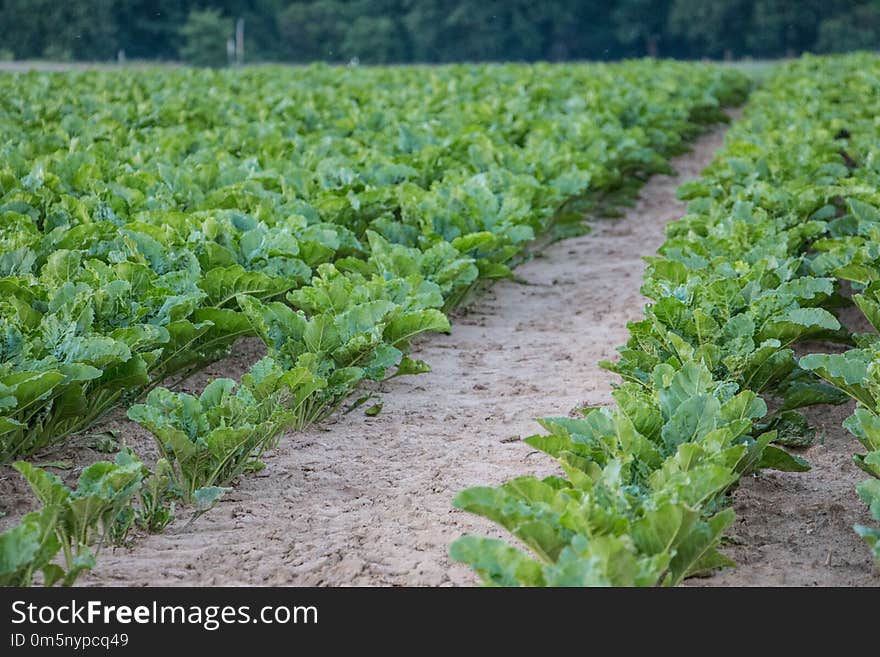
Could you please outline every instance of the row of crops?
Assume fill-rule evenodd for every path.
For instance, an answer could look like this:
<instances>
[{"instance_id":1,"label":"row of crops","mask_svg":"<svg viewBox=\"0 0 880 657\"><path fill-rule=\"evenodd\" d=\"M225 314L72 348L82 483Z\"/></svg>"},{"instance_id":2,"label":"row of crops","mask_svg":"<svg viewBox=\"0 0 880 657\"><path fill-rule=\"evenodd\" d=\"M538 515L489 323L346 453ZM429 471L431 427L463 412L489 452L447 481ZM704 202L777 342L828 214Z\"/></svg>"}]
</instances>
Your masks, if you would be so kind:
<instances>
[{"instance_id":1,"label":"row of crops","mask_svg":"<svg viewBox=\"0 0 880 657\"><path fill-rule=\"evenodd\" d=\"M674 585L691 575L730 563L716 548L734 518L725 496L743 475L764 467L798 472L809 466L780 446L804 446L812 432L799 408L856 399L856 411L844 424L868 450L854 460L869 476L856 490L880 524L880 339L877 332L857 335L839 322L840 310L856 304L876 331L880 329L880 59L871 54L827 59L807 58L784 66L750 100L744 117L729 131L726 145L700 179L683 185L678 193L689 202L687 215L667 227L667 239L656 257L649 258L642 291L650 300L643 320L629 324L630 336L617 362L602 364L625 380L614 392L615 407L584 408L580 418L548 418L541 422L547 433L526 439L529 444L557 459L566 476L517 478L499 487L469 489L457 495L456 506L490 519L517 537L526 550L496 539L468 536L452 544L451 556L472 566L487 583L505 585ZM880 529L855 526L880 564ZM829 353L803 354L820 346Z\"/></svg>"},{"instance_id":2,"label":"row of crops","mask_svg":"<svg viewBox=\"0 0 880 657\"><path fill-rule=\"evenodd\" d=\"M15 463L43 507L0 536L0 584L71 583L92 564L100 545L125 542L138 532L159 532L173 520L176 504L203 514L238 477L260 468L260 456L284 435L324 418L364 382L427 371L428 364L407 357L412 339L423 332L449 330L447 314L484 281L505 277L533 240L581 233L583 209L626 199L646 176L667 170L667 161L707 124L724 118L720 107L743 100L748 82L734 71L700 65L635 61L619 65L471 66L397 69L265 68L234 72L146 71L8 75L0 78L0 463ZM118 406L154 435L161 459L150 469L130 449L83 469L75 486L24 460L58 447ZM174 390L180 380L228 354L237 339L261 337L268 353L239 380L215 379L197 397Z\"/></svg>"}]
</instances>

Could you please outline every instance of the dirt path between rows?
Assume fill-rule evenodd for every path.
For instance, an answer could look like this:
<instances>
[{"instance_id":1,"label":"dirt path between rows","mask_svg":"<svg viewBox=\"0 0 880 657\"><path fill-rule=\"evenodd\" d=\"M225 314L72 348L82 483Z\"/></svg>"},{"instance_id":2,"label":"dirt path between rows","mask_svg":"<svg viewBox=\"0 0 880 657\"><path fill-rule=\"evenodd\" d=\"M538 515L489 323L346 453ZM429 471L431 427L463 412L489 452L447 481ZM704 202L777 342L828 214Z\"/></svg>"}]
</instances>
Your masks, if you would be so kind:
<instances>
[{"instance_id":1,"label":"dirt path between rows","mask_svg":"<svg viewBox=\"0 0 880 657\"><path fill-rule=\"evenodd\" d=\"M434 335L418 344L416 355L434 366L430 374L390 381L381 390L382 414L370 419L360 409L306 432L286 436L261 473L244 479L225 501L187 530L138 539L133 549L106 550L83 583L91 585L470 585L477 581L470 570L447 559L448 544L464 532L501 536L490 523L451 508L452 496L467 486L497 484L520 474L546 475L555 471L552 461L516 439L539 431L533 416L566 414L578 404L609 404L612 377L596 365L626 339L626 322L640 317L644 300L638 292L644 267L640 256L653 253L663 240L663 224L683 214L684 206L673 196L677 184L700 173L723 141L723 128L699 139L692 152L673 161L679 177L655 177L643 188L639 203L621 219L596 222L592 234L553 245L516 271L528 285L502 281L455 320L451 335ZM768 475L747 483L736 505L748 526L758 517L754 532L737 525L737 534L745 541L764 543L744 568L702 582L712 584L804 583L802 577L788 578L792 569L809 574L808 583L865 583L871 571L865 550L847 527L859 503L830 497L823 516L795 531L799 515L771 528L815 481ZM248 342L234 356L191 379L184 388L198 391L211 376L239 376L260 354L260 344ZM777 544L795 540L801 545L811 537L827 543L810 549L822 558L805 557L795 563ZM151 452L149 438L119 416L109 424L121 430L140 453ZM829 452L834 472L844 468L841 454ZM735 556L752 554L750 544ZM822 560L830 548L831 565Z\"/></svg>"}]
</instances>

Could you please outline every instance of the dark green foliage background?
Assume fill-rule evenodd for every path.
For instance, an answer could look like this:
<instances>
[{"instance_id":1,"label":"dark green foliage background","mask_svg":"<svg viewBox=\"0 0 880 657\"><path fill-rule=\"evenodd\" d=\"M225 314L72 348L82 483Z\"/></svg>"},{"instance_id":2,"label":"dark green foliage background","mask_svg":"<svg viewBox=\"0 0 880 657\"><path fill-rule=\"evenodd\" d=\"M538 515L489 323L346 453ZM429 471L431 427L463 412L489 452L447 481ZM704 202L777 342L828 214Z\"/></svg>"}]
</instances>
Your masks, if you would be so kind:
<instances>
[{"instance_id":1,"label":"dark green foliage background","mask_svg":"<svg viewBox=\"0 0 880 657\"><path fill-rule=\"evenodd\" d=\"M694 58L752 57L767 58L798 55L803 52L838 52L859 49L876 49L880 43L880 0L543 0L305 0L85 0L0 0L0 50L8 57L110 61L121 49L129 59L185 60L201 66L225 62L225 40L232 36L234 19L245 18L248 61L315 61L381 63L522 60L614 59L646 55Z\"/></svg>"}]
</instances>

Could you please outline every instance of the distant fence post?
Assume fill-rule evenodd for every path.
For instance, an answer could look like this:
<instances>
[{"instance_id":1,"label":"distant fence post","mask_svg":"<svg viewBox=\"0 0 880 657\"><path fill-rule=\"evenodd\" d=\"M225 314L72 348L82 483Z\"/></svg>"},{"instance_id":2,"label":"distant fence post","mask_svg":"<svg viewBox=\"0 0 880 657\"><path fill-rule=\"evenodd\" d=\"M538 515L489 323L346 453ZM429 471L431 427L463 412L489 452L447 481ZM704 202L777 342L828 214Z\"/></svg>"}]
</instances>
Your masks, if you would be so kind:
<instances>
[{"instance_id":1,"label":"distant fence post","mask_svg":"<svg viewBox=\"0 0 880 657\"><path fill-rule=\"evenodd\" d=\"M244 61L244 26L245 22L243 18L239 18L236 23L235 36L235 57L237 65L242 65Z\"/></svg>"}]
</instances>

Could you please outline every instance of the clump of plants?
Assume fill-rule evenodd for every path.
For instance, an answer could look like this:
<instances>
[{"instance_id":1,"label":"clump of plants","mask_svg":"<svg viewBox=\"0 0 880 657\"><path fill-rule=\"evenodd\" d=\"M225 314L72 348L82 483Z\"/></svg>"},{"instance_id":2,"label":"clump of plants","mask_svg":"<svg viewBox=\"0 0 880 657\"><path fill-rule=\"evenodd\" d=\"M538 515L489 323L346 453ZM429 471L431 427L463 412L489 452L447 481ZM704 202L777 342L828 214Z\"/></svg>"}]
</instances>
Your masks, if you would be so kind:
<instances>
[{"instance_id":1,"label":"clump of plants","mask_svg":"<svg viewBox=\"0 0 880 657\"><path fill-rule=\"evenodd\" d=\"M23 461L15 462L14 467L23 476L42 505L42 509L29 514L16 526L0 535L0 586L30 586L37 574L42 574L43 585L50 586L57 583L71 586L81 573L94 566L96 554L116 530L117 520L124 509L129 508L144 479L144 465L127 451L120 454L115 463L103 461L92 464L83 470L74 489L69 488L57 475Z\"/></svg>"},{"instance_id":2,"label":"clump of plants","mask_svg":"<svg viewBox=\"0 0 880 657\"><path fill-rule=\"evenodd\" d=\"M128 417L150 431L162 456L161 469L179 490L183 500L201 505L219 499L222 489L244 473L263 469L261 458L265 451L275 446L279 435L290 422L299 401L315 385L304 378L302 372L285 370L272 358L265 358L252 366L239 383L227 378L217 379L208 384L198 397L160 387L151 391L143 404L134 405L128 412Z\"/></svg>"}]
</instances>

